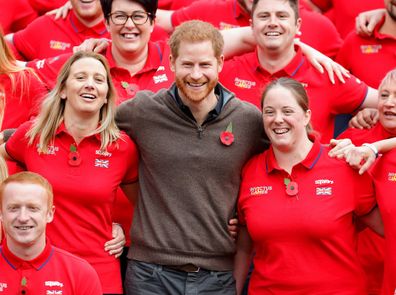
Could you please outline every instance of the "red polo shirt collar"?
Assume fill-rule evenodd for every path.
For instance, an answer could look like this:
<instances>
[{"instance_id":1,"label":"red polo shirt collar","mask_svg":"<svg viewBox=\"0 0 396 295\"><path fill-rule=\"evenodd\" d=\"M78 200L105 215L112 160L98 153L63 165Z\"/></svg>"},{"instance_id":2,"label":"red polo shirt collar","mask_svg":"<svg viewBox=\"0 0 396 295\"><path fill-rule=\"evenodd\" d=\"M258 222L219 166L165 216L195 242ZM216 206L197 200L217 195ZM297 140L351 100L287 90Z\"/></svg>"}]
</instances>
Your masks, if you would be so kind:
<instances>
[{"instance_id":1,"label":"red polo shirt collar","mask_svg":"<svg viewBox=\"0 0 396 295\"><path fill-rule=\"evenodd\" d=\"M252 61L252 65L256 67L256 70L263 73L267 76L278 77L278 78L287 76L288 77L293 77L306 62L306 60L299 46L295 45L295 49L296 53L292 60L284 68L279 71L272 74L270 74L267 70L262 67L261 66L259 62L257 48L255 53L255 57Z\"/></svg>"},{"instance_id":2,"label":"red polo shirt collar","mask_svg":"<svg viewBox=\"0 0 396 295\"><path fill-rule=\"evenodd\" d=\"M310 135L309 137L311 141L312 139L313 141L313 146L304 160L298 164L303 166L307 169L309 170L313 168L318 161L320 157L324 151L324 147L323 146L320 142L318 138L318 137ZM284 169L280 168L276 160L273 149L272 145L271 145L265 158L266 164L266 169L267 173L271 173L274 170L282 170Z\"/></svg>"},{"instance_id":3,"label":"red polo shirt collar","mask_svg":"<svg viewBox=\"0 0 396 295\"><path fill-rule=\"evenodd\" d=\"M82 23L80 21L75 14L75 13L72 8L69 13L69 20L74 31L78 33L81 33L85 31L90 30L94 31L96 34L101 35L106 34L107 32L107 30L103 21L92 27L88 27L86 26Z\"/></svg>"},{"instance_id":4,"label":"red polo shirt collar","mask_svg":"<svg viewBox=\"0 0 396 295\"><path fill-rule=\"evenodd\" d=\"M376 26L374 29L373 35L375 38L380 40L387 39L395 40L396 42L396 38L395 37L390 35L382 34L379 32L380 28L381 28L385 21L385 15L381 20Z\"/></svg>"},{"instance_id":5,"label":"red polo shirt collar","mask_svg":"<svg viewBox=\"0 0 396 295\"><path fill-rule=\"evenodd\" d=\"M63 133L68 134L70 136L71 136L69 132L68 131L65 126L64 121L62 121L60 125L56 131L55 135L59 135ZM91 136L95 137L98 141L101 141L101 138L100 133L97 133Z\"/></svg>"},{"instance_id":6,"label":"red polo shirt collar","mask_svg":"<svg viewBox=\"0 0 396 295\"><path fill-rule=\"evenodd\" d=\"M33 268L39 270L47 264L50 260L54 251L54 250L48 239L46 239L46 245L43 251L39 256L32 260L28 261L23 260L12 253L9 249L7 245L6 239L4 239L1 250L1 254L5 259L10 266L15 269L24 268Z\"/></svg>"}]
</instances>

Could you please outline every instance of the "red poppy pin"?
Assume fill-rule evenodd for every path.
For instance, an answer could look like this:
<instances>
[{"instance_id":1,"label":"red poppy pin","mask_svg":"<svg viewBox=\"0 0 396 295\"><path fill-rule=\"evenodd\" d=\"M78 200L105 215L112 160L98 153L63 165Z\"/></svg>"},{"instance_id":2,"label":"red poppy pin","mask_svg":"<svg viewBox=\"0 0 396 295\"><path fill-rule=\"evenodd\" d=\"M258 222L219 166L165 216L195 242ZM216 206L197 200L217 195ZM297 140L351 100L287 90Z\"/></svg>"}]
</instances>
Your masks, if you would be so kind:
<instances>
[{"instance_id":1,"label":"red poppy pin","mask_svg":"<svg viewBox=\"0 0 396 295\"><path fill-rule=\"evenodd\" d=\"M292 181L288 178L284 178L284 183L286 187L286 193L290 196L296 196L298 193L298 184L294 181Z\"/></svg>"},{"instance_id":2,"label":"red poppy pin","mask_svg":"<svg viewBox=\"0 0 396 295\"><path fill-rule=\"evenodd\" d=\"M68 157L68 161L69 165L74 166L78 166L81 164L82 160L75 144L71 144L70 147L70 149Z\"/></svg>"},{"instance_id":3,"label":"red poppy pin","mask_svg":"<svg viewBox=\"0 0 396 295\"><path fill-rule=\"evenodd\" d=\"M234 142L234 136L232 132L232 122L230 122L227 127L226 130L221 133L220 138L221 141L224 145L229 146Z\"/></svg>"},{"instance_id":4,"label":"red poppy pin","mask_svg":"<svg viewBox=\"0 0 396 295\"><path fill-rule=\"evenodd\" d=\"M136 93L138 90L138 85L136 84L129 84L129 83L125 81L121 81L121 87L125 89L128 96L133 97L134 97Z\"/></svg>"}]
</instances>

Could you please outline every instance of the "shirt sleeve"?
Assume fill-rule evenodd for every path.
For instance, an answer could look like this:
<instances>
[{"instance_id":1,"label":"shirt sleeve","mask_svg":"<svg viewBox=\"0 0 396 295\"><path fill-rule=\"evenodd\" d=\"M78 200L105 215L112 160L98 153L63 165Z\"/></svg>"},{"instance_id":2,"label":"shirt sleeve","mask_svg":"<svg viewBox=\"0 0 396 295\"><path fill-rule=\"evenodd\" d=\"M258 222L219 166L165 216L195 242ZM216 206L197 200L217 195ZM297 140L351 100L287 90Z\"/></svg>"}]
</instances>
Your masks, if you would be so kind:
<instances>
[{"instance_id":1,"label":"shirt sleeve","mask_svg":"<svg viewBox=\"0 0 396 295\"><path fill-rule=\"evenodd\" d=\"M127 135L123 133L123 138L121 139L125 141L127 150L126 151L126 159L128 159L127 164L127 169L124 177L122 181L123 184L126 184L136 182L138 178L138 166L139 156L137 148L135 144Z\"/></svg>"},{"instance_id":2,"label":"shirt sleeve","mask_svg":"<svg viewBox=\"0 0 396 295\"><path fill-rule=\"evenodd\" d=\"M26 138L26 134L29 129L31 128L32 122L30 121L21 125L9 139L6 143L5 150L6 148L7 153L13 160L18 162L22 164L25 164L26 154L28 146L28 138Z\"/></svg>"},{"instance_id":3,"label":"shirt sleeve","mask_svg":"<svg viewBox=\"0 0 396 295\"><path fill-rule=\"evenodd\" d=\"M359 175L355 169L353 172L354 181L355 197L356 195L355 203L356 201L355 208L355 214L359 216L364 215L368 213L373 209L376 204L376 202L373 182L371 176L367 173L362 174L364 175Z\"/></svg>"}]
</instances>

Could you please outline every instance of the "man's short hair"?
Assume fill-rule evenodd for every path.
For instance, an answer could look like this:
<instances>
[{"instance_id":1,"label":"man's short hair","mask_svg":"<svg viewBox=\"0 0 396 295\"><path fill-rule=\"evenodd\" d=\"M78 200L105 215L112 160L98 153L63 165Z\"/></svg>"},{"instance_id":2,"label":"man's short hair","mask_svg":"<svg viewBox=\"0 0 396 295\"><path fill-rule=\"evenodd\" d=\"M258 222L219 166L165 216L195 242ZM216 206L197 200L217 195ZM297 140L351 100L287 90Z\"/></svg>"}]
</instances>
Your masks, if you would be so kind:
<instances>
[{"instance_id":1,"label":"man's short hair","mask_svg":"<svg viewBox=\"0 0 396 295\"><path fill-rule=\"evenodd\" d=\"M150 14L150 19L152 22L155 18L156 13L158 6L158 0L129 0L130 2L134 2L140 4L144 8L146 12ZM113 0L100 0L101 5L103 13L104 16L107 22L109 21L109 15L111 11Z\"/></svg>"},{"instance_id":2,"label":"man's short hair","mask_svg":"<svg viewBox=\"0 0 396 295\"><path fill-rule=\"evenodd\" d=\"M223 53L224 43L224 39L219 30L209 23L197 20L191 20L183 23L177 27L172 34L168 42L171 50L172 57L175 59L178 57L180 44L182 41L192 43L197 43L206 41L210 41L216 58L219 60Z\"/></svg>"},{"instance_id":3,"label":"man's short hair","mask_svg":"<svg viewBox=\"0 0 396 295\"><path fill-rule=\"evenodd\" d=\"M296 22L298 21L296 20L300 18L299 13L298 0L284 0L282 1L288 2L293 11L294 11L295 15ZM254 0L252 5L251 16L253 19L254 12L260 0ZM275 1L273 0L262 0L263 1ZM276 0L279 1L281 0Z\"/></svg>"},{"instance_id":4,"label":"man's short hair","mask_svg":"<svg viewBox=\"0 0 396 295\"><path fill-rule=\"evenodd\" d=\"M2 207L2 203L4 191L6 186L11 183L28 184L33 184L41 186L45 190L47 194L47 205L49 210L53 205L53 192L52 187L46 179L40 175L36 173L24 171L19 173L14 174L5 179L0 185L0 210Z\"/></svg>"}]
</instances>

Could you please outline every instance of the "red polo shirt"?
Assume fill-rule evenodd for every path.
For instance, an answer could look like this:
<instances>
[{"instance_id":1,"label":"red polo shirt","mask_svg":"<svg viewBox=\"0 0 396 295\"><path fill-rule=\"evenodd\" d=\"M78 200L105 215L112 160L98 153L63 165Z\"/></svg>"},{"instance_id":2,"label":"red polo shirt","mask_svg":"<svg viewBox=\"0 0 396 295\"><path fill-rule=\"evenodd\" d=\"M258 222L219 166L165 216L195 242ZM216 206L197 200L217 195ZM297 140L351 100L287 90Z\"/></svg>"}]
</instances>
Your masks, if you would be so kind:
<instances>
[{"instance_id":1,"label":"red polo shirt","mask_svg":"<svg viewBox=\"0 0 396 295\"><path fill-rule=\"evenodd\" d=\"M364 38L352 32L347 36L344 43L337 56L337 61L347 68L352 73L370 86L377 89L384 76L388 72L396 67L396 38L389 35L381 34L379 30L385 21L385 17L376 27L371 37Z\"/></svg>"},{"instance_id":2,"label":"red polo shirt","mask_svg":"<svg viewBox=\"0 0 396 295\"><path fill-rule=\"evenodd\" d=\"M95 135L87 137L76 147L82 160L80 165L74 166L69 162L70 146L75 143L63 124L58 129L53 143L49 148L49 154L38 154L36 147L36 140L32 145L28 145L28 140L25 136L32 123L28 122L19 127L6 144L7 153L15 160L25 165L27 170L41 174L52 184L54 191L54 202L57 212L54 221L47 226L47 234L52 243L58 247L87 260L96 269L102 284L103 293L122 293L122 285L118 260L104 251L104 244L112 238L113 206L117 188L122 183L130 183L137 180L138 153L134 144L126 134L122 133L122 138L108 148L106 152L100 151L100 135Z\"/></svg>"},{"instance_id":3,"label":"red polo shirt","mask_svg":"<svg viewBox=\"0 0 396 295\"><path fill-rule=\"evenodd\" d=\"M366 229L358 234L358 254L364 269L368 277L369 294L379 294L381 289L383 279L384 267L384 239L380 237L371 230L370 229ZM349 128L342 133L338 138L350 138L354 144L358 146L364 143L373 143L373 142L393 137L395 136L384 129L382 125L379 122L370 129L361 129Z\"/></svg>"},{"instance_id":4,"label":"red polo shirt","mask_svg":"<svg viewBox=\"0 0 396 295\"><path fill-rule=\"evenodd\" d=\"M30 0L28 1L33 8L35 10L41 15L47 12L48 11L58 8L64 5L67 1L68 0L50 0L52 1L44 0Z\"/></svg>"},{"instance_id":5,"label":"red polo shirt","mask_svg":"<svg viewBox=\"0 0 396 295\"><path fill-rule=\"evenodd\" d=\"M374 179L377 200L384 225L385 233L385 256L384 279L383 290L382 294L387 295L393 295L396 290L396 257L395 253L396 243L396 221L395 217L396 207L396 202L394 197L394 193L396 190L396 150L393 149L382 156L370 172Z\"/></svg>"},{"instance_id":6,"label":"red polo shirt","mask_svg":"<svg viewBox=\"0 0 396 295\"><path fill-rule=\"evenodd\" d=\"M118 96L117 105L125 100L133 97L138 90L151 90L155 92L162 88L168 88L174 80L174 75L170 68L169 61L170 49L165 41L148 42L148 57L146 63L141 71L132 76L127 69L117 66L112 56L111 45L106 51L105 56L109 62L112 79L117 91ZM72 54L64 54L53 58L50 58L28 62L26 66L33 68L50 89L54 87L59 70Z\"/></svg>"},{"instance_id":7,"label":"red polo shirt","mask_svg":"<svg viewBox=\"0 0 396 295\"><path fill-rule=\"evenodd\" d=\"M333 137L334 127L334 119L336 114L347 113L352 113L362 104L366 96L367 90L367 85L360 83L354 77L347 79L345 85L337 80L335 85L332 85L326 74L319 73L309 62L302 53L300 49L296 47L297 52L292 61L283 69L271 75L270 73L260 66L256 52L249 53L226 61L220 76L220 80L222 84L236 94L236 97L254 104L259 108L261 103L261 96L267 84L274 79L281 77L290 77L302 83L305 87L308 93L310 100L310 108L312 111L312 116L311 121L315 130L322 134L321 142L327 143Z\"/></svg>"},{"instance_id":8,"label":"red polo shirt","mask_svg":"<svg viewBox=\"0 0 396 295\"><path fill-rule=\"evenodd\" d=\"M333 19L334 17L334 23L342 38L345 38L350 32L354 30L355 26L355 19L358 14L362 12L379 8L384 8L384 0L368 0L370 1L354 0L349 1L341 0L312 0L312 2L320 8L326 10L333 6L334 10Z\"/></svg>"},{"instance_id":9,"label":"red polo shirt","mask_svg":"<svg viewBox=\"0 0 396 295\"><path fill-rule=\"evenodd\" d=\"M0 252L0 294L68 294L91 295L103 295L98 276L93 268L86 261L58 248L51 246L48 240L45 248L41 254L33 260L27 261L21 259L16 256L8 249L6 241L4 239Z\"/></svg>"},{"instance_id":10,"label":"red polo shirt","mask_svg":"<svg viewBox=\"0 0 396 295\"><path fill-rule=\"evenodd\" d=\"M243 169L238 208L240 222L246 225L253 242L256 253L254 259L255 267L249 284L249 294L349 294L365 294L365 279L356 254L356 231L354 221L354 214L363 215L369 212L375 204L372 183L367 175L361 176L343 161L331 158L327 155L328 151L316 140L310 152L302 162L294 166L291 175L278 166L272 148L251 159ZM284 181L285 177L298 184L298 191L296 196L288 195Z\"/></svg>"},{"instance_id":11,"label":"red polo shirt","mask_svg":"<svg viewBox=\"0 0 396 295\"><path fill-rule=\"evenodd\" d=\"M23 71L12 74L15 84L13 89L10 77L5 74L0 74L0 85L4 88L6 105L4 111L3 119L1 127L1 130L13 128L17 128L21 124L27 121L37 114L42 100L47 93L47 91L43 83L30 71ZM22 76L25 76L25 82L22 82Z\"/></svg>"},{"instance_id":12,"label":"red polo shirt","mask_svg":"<svg viewBox=\"0 0 396 295\"><path fill-rule=\"evenodd\" d=\"M89 28L82 24L75 15L73 10L70 10L67 17L65 19L61 18L55 21L54 16L43 15L37 19L24 29L14 34L14 41L15 49L27 60L41 59L42 58L57 56L64 53L72 52L73 47L78 45L87 38L108 38L109 35L105 26L104 21L91 28Z\"/></svg>"},{"instance_id":13,"label":"red polo shirt","mask_svg":"<svg viewBox=\"0 0 396 295\"><path fill-rule=\"evenodd\" d=\"M171 19L174 27L187 20L198 19L208 22L220 29L227 29L235 27L250 26L250 14L242 8L237 0L224 0L220 1L204 0L199 0L188 6L174 12ZM303 20L301 29L302 35L300 36L301 40L325 54L333 58L335 56L342 44L342 40L333 24L325 17L317 13L312 12L300 7L300 13ZM213 13L213 11L217 11L222 13Z\"/></svg>"},{"instance_id":14,"label":"red polo shirt","mask_svg":"<svg viewBox=\"0 0 396 295\"><path fill-rule=\"evenodd\" d=\"M2 28L4 34L15 32L24 28L30 23L37 18L37 14L32 8L27 1L23 0L15 0L11 1L1 1L0 18L0 24Z\"/></svg>"}]
</instances>

